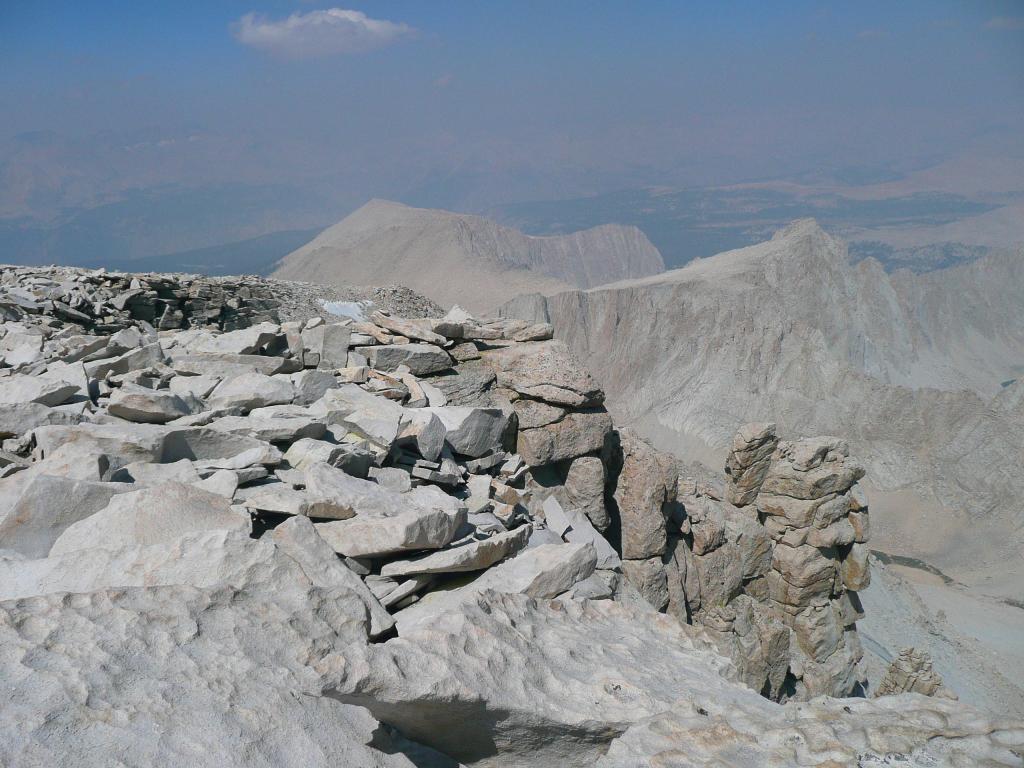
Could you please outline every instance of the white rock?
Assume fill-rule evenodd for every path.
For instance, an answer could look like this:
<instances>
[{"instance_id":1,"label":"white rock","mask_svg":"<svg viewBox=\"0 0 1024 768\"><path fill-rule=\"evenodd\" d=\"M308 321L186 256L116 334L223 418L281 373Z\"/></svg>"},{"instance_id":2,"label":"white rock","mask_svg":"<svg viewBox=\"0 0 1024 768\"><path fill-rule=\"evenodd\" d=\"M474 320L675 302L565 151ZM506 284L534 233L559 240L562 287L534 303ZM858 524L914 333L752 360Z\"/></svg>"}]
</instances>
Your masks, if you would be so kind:
<instances>
[{"instance_id":1,"label":"white rock","mask_svg":"<svg viewBox=\"0 0 1024 768\"><path fill-rule=\"evenodd\" d=\"M466 512L463 507L456 510L419 506L412 495L390 494L405 502L400 511L389 514L381 511L375 512L365 496L354 502L358 506L356 516L349 519L317 524L316 528L321 537L337 552L348 557L376 557L412 550L439 549L452 541L456 533L466 523ZM367 483L382 493L391 493L373 483ZM377 505L382 497L378 495L371 500ZM385 503L393 504L395 499Z\"/></svg>"},{"instance_id":2,"label":"white rock","mask_svg":"<svg viewBox=\"0 0 1024 768\"><path fill-rule=\"evenodd\" d=\"M262 441L274 443L290 443L303 438L318 439L325 434L325 425L313 416L295 416L265 417L257 416L250 412L249 416L226 416L212 420L207 424L210 429L252 437Z\"/></svg>"},{"instance_id":3,"label":"white rock","mask_svg":"<svg viewBox=\"0 0 1024 768\"><path fill-rule=\"evenodd\" d=\"M202 490L232 499L238 487L239 483L237 474L233 471L229 470L218 470L210 476L203 480L195 482L194 485Z\"/></svg>"},{"instance_id":4,"label":"white rock","mask_svg":"<svg viewBox=\"0 0 1024 768\"><path fill-rule=\"evenodd\" d=\"M115 549L126 546L139 546L169 541L194 531L223 529L248 531L251 527L248 517L231 510L228 499L185 484L170 482L154 487L115 496L104 509L70 526L58 537L50 551L52 555L90 548Z\"/></svg>"},{"instance_id":5,"label":"white rock","mask_svg":"<svg viewBox=\"0 0 1024 768\"><path fill-rule=\"evenodd\" d=\"M28 375L15 374L0 380L0 406L9 406L30 403L37 403L47 406L56 406L65 402L79 390L79 386L67 381L47 379Z\"/></svg>"},{"instance_id":6,"label":"white rock","mask_svg":"<svg viewBox=\"0 0 1024 768\"><path fill-rule=\"evenodd\" d=\"M353 765L368 768L413 768L415 763L403 754L409 743L393 739L367 712L324 697L314 662L325 652L367 642L367 608L352 584L321 580L321 574L307 571L317 556L301 561L282 545L251 541L245 547L267 555L244 558L257 566L240 570L240 586L215 581L207 586L176 585L149 587L139 577L132 581L142 589L117 587L83 594L55 594L0 604L0 677L6 682L0 700L0 762L12 766L49 765L86 768L100 764L171 766L196 765L322 768ZM188 559L199 566L205 554L198 550ZM45 739L38 738L38 728L53 729ZM33 658L31 670L22 661Z\"/></svg>"},{"instance_id":7,"label":"white rock","mask_svg":"<svg viewBox=\"0 0 1024 768\"><path fill-rule=\"evenodd\" d=\"M201 353L220 353L244 355L251 355L258 354L261 348L274 341L280 332L280 327L270 323L263 323L245 328L216 335L210 334L200 338L189 345L190 351Z\"/></svg>"},{"instance_id":8,"label":"white rock","mask_svg":"<svg viewBox=\"0 0 1024 768\"><path fill-rule=\"evenodd\" d=\"M210 395L209 404L211 408L238 407L248 410L260 407L291 402L295 395L294 386L287 376L278 377L252 372L227 378L218 385Z\"/></svg>"},{"instance_id":9,"label":"white rock","mask_svg":"<svg viewBox=\"0 0 1024 768\"><path fill-rule=\"evenodd\" d=\"M107 411L112 415L131 422L163 424L174 419L191 414L192 410L182 398L170 391L141 391L122 387L114 391L109 399Z\"/></svg>"},{"instance_id":10,"label":"white rock","mask_svg":"<svg viewBox=\"0 0 1024 768\"><path fill-rule=\"evenodd\" d=\"M182 459L177 461L168 463L134 462L123 467L112 473L111 479L117 482L126 483L131 483L137 486L134 490L138 490L143 486L151 486L173 481L183 483L195 483L200 481L200 475L191 461L187 459Z\"/></svg>"},{"instance_id":11,"label":"white rock","mask_svg":"<svg viewBox=\"0 0 1024 768\"><path fill-rule=\"evenodd\" d=\"M105 483L45 474L36 474L27 478L17 492L9 495L0 490L0 507L4 511L0 515L0 549L10 550L28 557L45 557L55 542L69 527L106 507L115 495L131 490L131 486L121 483Z\"/></svg>"},{"instance_id":12,"label":"white rock","mask_svg":"<svg viewBox=\"0 0 1024 768\"><path fill-rule=\"evenodd\" d=\"M401 611L395 616L400 635L404 635L418 625L442 613L455 610L475 600L488 589L498 593L521 594L542 599L552 598L568 590L575 584L589 577L595 571L596 555L591 544L547 544L529 548L489 569L469 584L446 590L439 590L429 593L418 603Z\"/></svg>"},{"instance_id":13,"label":"white rock","mask_svg":"<svg viewBox=\"0 0 1024 768\"><path fill-rule=\"evenodd\" d=\"M373 482L358 478L324 463L308 463L304 471L306 491L315 512L310 512L314 516L345 520L358 514L372 516L397 516L409 508L409 498Z\"/></svg>"},{"instance_id":14,"label":"white rock","mask_svg":"<svg viewBox=\"0 0 1024 768\"><path fill-rule=\"evenodd\" d=\"M170 380L169 387L170 391L176 394L183 395L191 395L200 399L206 398L221 381L218 376L176 376Z\"/></svg>"}]
</instances>

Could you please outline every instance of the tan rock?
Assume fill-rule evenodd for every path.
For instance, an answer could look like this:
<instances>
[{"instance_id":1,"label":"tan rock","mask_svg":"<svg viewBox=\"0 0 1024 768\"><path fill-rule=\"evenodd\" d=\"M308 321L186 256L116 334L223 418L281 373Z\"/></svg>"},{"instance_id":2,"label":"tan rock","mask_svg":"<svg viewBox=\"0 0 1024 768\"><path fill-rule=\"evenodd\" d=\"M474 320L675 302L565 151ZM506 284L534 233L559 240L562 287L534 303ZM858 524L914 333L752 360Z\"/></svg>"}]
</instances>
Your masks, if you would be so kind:
<instances>
[{"instance_id":1,"label":"tan rock","mask_svg":"<svg viewBox=\"0 0 1024 768\"><path fill-rule=\"evenodd\" d=\"M666 549L666 520L669 506L675 503L678 472L671 458L657 451L630 430L623 430L618 433L620 441L621 462L617 469L614 496L621 525L621 549L624 559L641 560L661 555Z\"/></svg>"},{"instance_id":2,"label":"tan rock","mask_svg":"<svg viewBox=\"0 0 1024 768\"><path fill-rule=\"evenodd\" d=\"M742 426L733 439L731 449L726 461L726 500L737 506L745 506L753 502L759 492L778 442L775 433L775 423L752 423Z\"/></svg>"}]
</instances>

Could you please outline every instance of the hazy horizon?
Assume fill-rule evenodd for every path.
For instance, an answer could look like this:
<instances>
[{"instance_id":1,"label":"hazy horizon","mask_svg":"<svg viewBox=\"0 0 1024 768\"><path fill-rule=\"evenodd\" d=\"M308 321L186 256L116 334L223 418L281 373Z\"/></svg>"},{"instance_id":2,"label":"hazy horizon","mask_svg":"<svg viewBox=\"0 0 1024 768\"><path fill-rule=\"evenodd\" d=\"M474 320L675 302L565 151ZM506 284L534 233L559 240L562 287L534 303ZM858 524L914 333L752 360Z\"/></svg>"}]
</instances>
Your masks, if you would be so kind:
<instances>
[{"instance_id":1,"label":"hazy horizon","mask_svg":"<svg viewBox=\"0 0 1024 768\"><path fill-rule=\"evenodd\" d=\"M648 2L639 4L529 3L349 3L339 9L306 2L132 3L112 2L10 4L0 10L0 111L0 245L17 254L66 259L68 238L79 236L84 252L134 258L325 226L372 197L489 214L510 205L585 197L648 187L693 189L782 179L825 190L884 184L942 165L939 176L894 192L939 191L993 204L1024 198L1024 5L1018 2L788 3L784 5ZM519 224L528 229L559 217L548 214Z\"/></svg>"}]
</instances>

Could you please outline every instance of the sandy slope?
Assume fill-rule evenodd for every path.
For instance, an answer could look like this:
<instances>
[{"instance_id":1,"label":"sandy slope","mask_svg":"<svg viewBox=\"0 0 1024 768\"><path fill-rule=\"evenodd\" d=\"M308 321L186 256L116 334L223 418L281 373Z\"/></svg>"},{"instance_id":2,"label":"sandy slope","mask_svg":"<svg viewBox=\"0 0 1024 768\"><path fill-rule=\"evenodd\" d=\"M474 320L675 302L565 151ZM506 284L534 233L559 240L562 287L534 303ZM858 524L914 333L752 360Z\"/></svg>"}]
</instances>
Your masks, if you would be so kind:
<instances>
[{"instance_id":1,"label":"sandy slope","mask_svg":"<svg viewBox=\"0 0 1024 768\"><path fill-rule=\"evenodd\" d=\"M867 616L857 624L869 662L869 681L876 686L890 661L906 645L929 651L936 669L950 688L965 702L983 709L1024 717L1024 680L1019 673L1024 661L1024 610L975 594L914 569L886 566L875 559L872 563L872 584L860 595Z\"/></svg>"}]
</instances>

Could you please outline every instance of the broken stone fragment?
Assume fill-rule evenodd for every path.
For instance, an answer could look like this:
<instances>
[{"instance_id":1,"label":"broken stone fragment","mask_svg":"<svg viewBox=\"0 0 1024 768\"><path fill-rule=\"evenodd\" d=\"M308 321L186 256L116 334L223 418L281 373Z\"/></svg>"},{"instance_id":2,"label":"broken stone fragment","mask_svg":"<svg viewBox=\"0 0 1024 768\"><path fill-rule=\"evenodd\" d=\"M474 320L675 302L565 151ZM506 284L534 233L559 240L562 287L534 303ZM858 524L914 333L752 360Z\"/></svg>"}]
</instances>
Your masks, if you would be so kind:
<instances>
[{"instance_id":1,"label":"broken stone fragment","mask_svg":"<svg viewBox=\"0 0 1024 768\"><path fill-rule=\"evenodd\" d=\"M504 437L509 427L509 415L499 409L447 406L439 408L427 408L422 410L438 417L445 430L444 440L456 454L473 458L478 458L498 452L504 447Z\"/></svg>"},{"instance_id":2,"label":"broken stone fragment","mask_svg":"<svg viewBox=\"0 0 1024 768\"><path fill-rule=\"evenodd\" d=\"M598 405L603 402L604 394L590 374L574 357L563 341L550 340L520 344L514 344L503 348L487 351L484 355L485 360L495 371L499 384L529 397L555 404L578 408Z\"/></svg>"},{"instance_id":3,"label":"broken stone fragment","mask_svg":"<svg viewBox=\"0 0 1024 768\"><path fill-rule=\"evenodd\" d=\"M864 544L854 543L850 548L849 552L840 564L840 573L843 585L847 588L856 592L867 588L870 583L870 551Z\"/></svg>"},{"instance_id":4,"label":"broken stone fragment","mask_svg":"<svg viewBox=\"0 0 1024 768\"><path fill-rule=\"evenodd\" d=\"M439 346L443 346L447 341L445 336L433 331L429 320L412 320L389 315L380 311L375 311L370 315L370 320L377 325L397 335Z\"/></svg>"},{"instance_id":5,"label":"broken stone fragment","mask_svg":"<svg viewBox=\"0 0 1024 768\"><path fill-rule=\"evenodd\" d=\"M182 398L170 391L142 391L123 387L114 391L109 399L107 410L110 414L127 421L143 423L163 424L180 417L190 415L193 411L189 404Z\"/></svg>"},{"instance_id":6,"label":"broken stone fragment","mask_svg":"<svg viewBox=\"0 0 1024 768\"><path fill-rule=\"evenodd\" d=\"M761 494L790 497L797 499L819 499L830 494L842 494L865 474L864 467L848 457L848 448L845 441L829 437L819 437L779 443L761 487Z\"/></svg>"},{"instance_id":7,"label":"broken stone fragment","mask_svg":"<svg viewBox=\"0 0 1024 768\"><path fill-rule=\"evenodd\" d=\"M466 508L453 511L420 506L411 501L403 506L403 511L396 514L375 513L370 511L361 512L349 519L317 524L316 528L321 537L337 552L348 557L379 557L412 550L439 549L450 543L459 529L466 521ZM369 509L365 501L360 500L360 508Z\"/></svg>"},{"instance_id":8,"label":"broken stone fragment","mask_svg":"<svg viewBox=\"0 0 1024 768\"><path fill-rule=\"evenodd\" d=\"M262 349L276 340L281 331L280 326L272 323L261 323L250 327L219 334L208 334L199 338L188 346L191 351L202 353L249 355L259 354Z\"/></svg>"},{"instance_id":9,"label":"broken stone fragment","mask_svg":"<svg viewBox=\"0 0 1024 768\"><path fill-rule=\"evenodd\" d=\"M501 533L482 539L459 542L448 548L415 559L391 561L381 568L381 575L395 578L426 574L460 572L482 570L517 552L525 546L530 534L530 526L524 526L514 530Z\"/></svg>"},{"instance_id":10,"label":"broken stone fragment","mask_svg":"<svg viewBox=\"0 0 1024 768\"><path fill-rule=\"evenodd\" d=\"M655 557L643 560L622 560L621 565L622 573L627 582L635 588L646 601L658 611L663 611L668 607L669 601L668 583L665 569L661 557Z\"/></svg>"},{"instance_id":11,"label":"broken stone fragment","mask_svg":"<svg viewBox=\"0 0 1024 768\"><path fill-rule=\"evenodd\" d=\"M589 543L594 547L596 554L596 567L600 569L614 569L620 567L620 558L614 549L602 535L596 530L583 512L577 509L565 510L553 495L543 501L542 507L548 527L565 541L573 543Z\"/></svg>"},{"instance_id":12,"label":"broken stone fragment","mask_svg":"<svg viewBox=\"0 0 1024 768\"><path fill-rule=\"evenodd\" d=\"M248 416L226 416L211 420L208 425L209 429L247 436L270 443L291 443L303 439L319 440L325 433L325 425L311 416L258 416L251 412Z\"/></svg>"},{"instance_id":13,"label":"broken stone fragment","mask_svg":"<svg viewBox=\"0 0 1024 768\"><path fill-rule=\"evenodd\" d=\"M612 427L611 418L603 408L585 411L571 412L559 421L543 427L521 430L518 435L517 451L530 466L541 466L571 459L601 450Z\"/></svg>"},{"instance_id":14,"label":"broken stone fragment","mask_svg":"<svg viewBox=\"0 0 1024 768\"><path fill-rule=\"evenodd\" d=\"M69 527L105 508L115 495L133 490L131 486L118 482L98 482L55 475L39 474L31 478L19 489L0 488L3 511L0 515L0 545L4 549L19 553L29 558L47 557L54 543Z\"/></svg>"},{"instance_id":15,"label":"broken stone fragment","mask_svg":"<svg viewBox=\"0 0 1024 768\"><path fill-rule=\"evenodd\" d=\"M408 506L408 498L377 483L355 477L326 463L310 462L304 467L304 475L306 495L309 499L310 516L343 520L361 514L384 516L400 514Z\"/></svg>"},{"instance_id":16,"label":"broken stone fragment","mask_svg":"<svg viewBox=\"0 0 1024 768\"><path fill-rule=\"evenodd\" d=\"M395 617L401 636L421 624L428 623L435 617L474 602L487 591L510 594L521 594L540 599L554 598L595 572L596 554L591 544L564 544L558 543L531 547L489 569L468 584L450 589L430 592L418 603L401 611Z\"/></svg>"},{"instance_id":17,"label":"broken stone fragment","mask_svg":"<svg viewBox=\"0 0 1024 768\"><path fill-rule=\"evenodd\" d=\"M54 380L26 375L17 374L0 379L0 408L33 403L51 407L63 404L80 389L79 385L68 381Z\"/></svg>"},{"instance_id":18,"label":"broken stone fragment","mask_svg":"<svg viewBox=\"0 0 1024 768\"><path fill-rule=\"evenodd\" d=\"M170 391L179 395L191 395L200 399L205 399L222 380L216 376L193 376L179 375L170 380L169 387Z\"/></svg>"},{"instance_id":19,"label":"broken stone fragment","mask_svg":"<svg viewBox=\"0 0 1024 768\"><path fill-rule=\"evenodd\" d=\"M397 436L398 445L413 445L421 456L428 461L436 461L444 448L447 431L444 423L436 414L424 409L418 409L407 414Z\"/></svg>"},{"instance_id":20,"label":"broken stone fragment","mask_svg":"<svg viewBox=\"0 0 1024 768\"><path fill-rule=\"evenodd\" d=\"M898 695L904 693L916 693L926 696L934 696L942 698L957 699L956 695L945 686L942 678L934 669L930 655L925 651L909 647L902 649L889 666L875 693L875 697Z\"/></svg>"},{"instance_id":21,"label":"broken stone fragment","mask_svg":"<svg viewBox=\"0 0 1024 768\"><path fill-rule=\"evenodd\" d=\"M327 390L335 388L340 385L338 379L331 373L321 370L305 370L290 375L290 379L294 388L294 394L293 401L296 405L307 406L320 399Z\"/></svg>"},{"instance_id":22,"label":"broken stone fragment","mask_svg":"<svg viewBox=\"0 0 1024 768\"><path fill-rule=\"evenodd\" d=\"M759 492L778 442L774 423L750 423L741 427L733 439L730 451L726 461L726 500L738 507L745 506L753 502Z\"/></svg>"},{"instance_id":23,"label":"broken stone fragment","mask_svg":"<svg viewBox=\"0 0 1024 768\"><path fill-rule=\"evenodd\" d=\"M661 555L666 549L666 522L670 506L675 502L678 473L673 463L630 430L623 430L618 433L621 447L621 464L617 469L614 497L621 522L621 552L625 559L642 560Z\"/></svg>"},{"instance_id":24,"label":"broken stone fragment","mask_svg":"<svg viewBox=\"0 0 1024 768\"><path fill-rule=\"evenodd\" d=\"M159 343L152 343L130 351L116 357L85 363L86 374L92 379L102 379L110 375L126 374L130 371L148 367L165 361L165 354Z\"/></svg>"},{"instance_id":25,"label":"broken stone fragment","mask_svg":"<svg viewBox=\"0 0 1024 768\"><path fill-rule=\"evenodd\" d=\"M551 339L553 335L553 326L549 323L538 323L527 327L512 334L512 340L516 342L520 342L543 341Z\"/></svg>"},{"instance_id":26,"label":"broken stone fragment","mask_svg":"<svg viewBox=\"0 0 1024 768\"><path fill-rule=\"evenodd\" d=\"M452 366L452 360L446 351L437 346L424 343L411 343L407 344L394 344L357 347L356 351L366 356L372 368L388 372L393 371L403 364L415 375L422 376L440 372Z\"/></svg>"},{"instance_id":27,"label":"broken stone fragment","mask_svg":"<svg viewBox=\"0 0 1024 768\"><path fill-rule=\"evenodd\" d=\"M170 541L191 532L210 530L238 530L248 532L251 528L249 517L231 509L229 500L192 486L174 482L170 482L154 487L114 496L105 508L71 525L58 537L50 551L53 556L77 550L93 548L115 549L128 546L142 546Z\"/></svg>"},{"instance_id":28,"label":"broken stone fragment","mask_svg":"<svg viewBox=\"0 0 1024 768\"><path fill-rule=\"evenodd\" d=\"M224 379L210 394L209 403L210 408L223 408L238 407L247 411L251 409L292 402L295 396L295 387L287 376L277 377L251 372Z\"/></svg>"}]
</instances>

